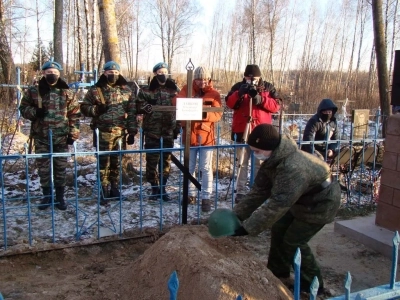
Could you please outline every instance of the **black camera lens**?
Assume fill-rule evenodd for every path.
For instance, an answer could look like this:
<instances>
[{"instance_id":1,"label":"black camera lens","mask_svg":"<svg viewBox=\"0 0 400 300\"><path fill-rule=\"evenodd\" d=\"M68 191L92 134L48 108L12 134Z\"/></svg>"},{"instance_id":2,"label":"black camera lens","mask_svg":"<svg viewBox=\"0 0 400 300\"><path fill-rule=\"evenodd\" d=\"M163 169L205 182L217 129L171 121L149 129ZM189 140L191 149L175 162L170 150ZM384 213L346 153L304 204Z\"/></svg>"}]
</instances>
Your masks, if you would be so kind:
<instances>
[{"instance_id":1,"label":"black camera lens","mask_svg":"<svg viewBox=\"0 0 400 300\"><path fill-rule=\"evenodd\" d=\"M257 87L251 86L248 91L249 96L253 98L254 97L258 94L258 92L256 88Z\"/></svg>"}]
</instances>

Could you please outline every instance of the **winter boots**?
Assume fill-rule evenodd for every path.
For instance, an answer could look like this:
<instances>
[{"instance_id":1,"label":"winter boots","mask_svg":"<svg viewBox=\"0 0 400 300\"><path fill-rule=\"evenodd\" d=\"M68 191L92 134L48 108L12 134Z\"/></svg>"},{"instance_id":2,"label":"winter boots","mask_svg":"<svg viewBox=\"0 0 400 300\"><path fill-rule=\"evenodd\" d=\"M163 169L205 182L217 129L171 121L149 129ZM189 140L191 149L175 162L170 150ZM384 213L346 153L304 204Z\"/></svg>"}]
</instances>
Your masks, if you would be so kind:
<instances>
[{"instance_id":1,"label":"winter boots","mask_svg":"<svg viewBox=\"0 0 400 300\"><path fill-rule=\"evenodd\" d=\"M158 200L161 195L161 190L162 192L162 200L166 202L171 201L171 199L167 193L166 188L165 188L168 178L169 177L163 177L163 185L160 189L159 183L154 182L150 182L152 186L152 192L150 196L149 195L149 200L155 201Z\"/></svg>"},{"instance_id":2,"label":"winter boots","mask_svg":"<svg viewBox=\"0 0 400 300\"><path fill-rule=\"evenodd\" d=\"M156 186L153 182L152 184L152 188L151 186L152 192L150 196L149 195L149 200L155 201L159 198L160 194L160 190L159 186Z\"/></svg>"},{"instance_id":3,"label":"winter boots","mask_svg":"<svg viewBox=\"0 0 400 300\"><path fill-rule=\"evenodd\" d=\"M111 184L110 195L109 193L110 198L120 198L120 194L119 187L118 183L114 182L111 182Z\"/></svg>"},{"instance_id":4,"label":"winter boots","mask_svg":"<svg viewBox=\"0 0 400 300\"><path fill-rule=\"evenodd\" d=\"M39 207L38 205L39 210L44 210L50 207L51 201L51 191L50 187L42 187L43 197L41 201Z\"/></svg>"},{"instance_id":5,"label":"winter boots","mask_svg":"<svg viewBox=\"0 0 400 300\"><path fill-rule=\"evenodd\" d=\"M202 212L210 212L211 210L211 203L210 199L202 199L201 206Z\"/></svg>"},{"instance_id":6,"label":"winter boots","mask_svg":"<svg viewBox=\"0 0 400 300\"><path fill-rule=\"evenodd\" d=\"M56 202L58 202L59 203L55 204L56 208L58 208L60 210L66 210L67 208L67 204L64 199L64 186L60 187L56 187Z\"/></svg>"},{"instance_id":7,"label":"winter boots","mask_svg":"<svg viewBox=\"0 0 400 300\"><path fill-rule=\"evenodd\" d=\"M56 196L55 203L56 201L55 207L59 209L60 210L65 210L67 209L67 205L64 199L64 187L56 187ZM49 187L44 187L42 188L43 194L43 198L40 203L40 206L37 207L41 210L44 210L51 206L51 188Z\"/></svg>"},{"instance_id":8,"label":"winter boots","mask_svg":"<svg viewBox=\"0 0 400 300\"><path fill-rule=\"evenodd\" d=\"M105 206L109 206L109 200L106 198L109 198L109 194L108 191L107 186L102 186L102 189L100 197L100 205Z\"/></svg>"}]
</instances>

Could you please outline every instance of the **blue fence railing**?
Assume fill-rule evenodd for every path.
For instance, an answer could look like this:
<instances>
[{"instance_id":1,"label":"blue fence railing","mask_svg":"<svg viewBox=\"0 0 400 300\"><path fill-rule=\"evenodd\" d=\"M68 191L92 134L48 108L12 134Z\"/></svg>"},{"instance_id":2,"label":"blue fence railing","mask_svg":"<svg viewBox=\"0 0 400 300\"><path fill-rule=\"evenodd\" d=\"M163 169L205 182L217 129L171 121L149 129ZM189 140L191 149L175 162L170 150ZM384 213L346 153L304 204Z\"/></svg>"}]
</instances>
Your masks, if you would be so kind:
<instances>
[{"instance_id":1,"label":"blue fence railing","mask_svg":"<svg viewBox=\"0 0 400 300\"><path fill-rule=\"evenodd\" d=\"M141 133L139 142L133 149L114 151L98 151L93 149L91 140L77 141L69 153L28 154L26 143L23 153L14 153L0 156L0 254L6 250L12 251L13 246L27 243L27 250L34 245L59 242L72 243L91 238L98 239L107 235L122 236L127 230L140 229L149 227L162 229L166 225L181 224L182 212L182 191L183 176L177 167L172 163L170 177L166 185L166 191L173 200L169 203L149 201L150 186L145 181L145 153L157 152L161 155L165 152L171 152L183 163L183 149L179 140L174 148L146 149L141 148L143 138ZM335 141L342 145L337 154L336 158L328 162L333 172L341 184L343 205L358 205L373 204L377 201L380 175L379 157L384 147L377 147L382 143L382 139L368 139ZM214 172L212 199L212 208L232 208L234 204L234 188L237 170L235 164L237 158L235 149L245 145L225 140L221 134L221 127L217 125L217 146L210 147L214 152L213 166ZM65 213L54 207L55 195L51 194L52 200L51 207L44 211L38 209L42 197L35 162L36 158L67 157L69 162L66 172L69 179L66 189L66 199L69 207ZM98 162L101 155L118 155L125 163L121 164L119 188L121 192L120 198L110 198L111 206L106 208L100 205L101 187L98 174L99 170ZM208 215L201 212L200 193L198 193L196 205L188 205L188 221L198 223ZM249 175L249 186L254 178ZM200 179L200 175L197 171L195 178ZM1 145L5 147L5 141L1 140ZM326 143L322 141L314 143Z\"/></svg>"}]
</instances>

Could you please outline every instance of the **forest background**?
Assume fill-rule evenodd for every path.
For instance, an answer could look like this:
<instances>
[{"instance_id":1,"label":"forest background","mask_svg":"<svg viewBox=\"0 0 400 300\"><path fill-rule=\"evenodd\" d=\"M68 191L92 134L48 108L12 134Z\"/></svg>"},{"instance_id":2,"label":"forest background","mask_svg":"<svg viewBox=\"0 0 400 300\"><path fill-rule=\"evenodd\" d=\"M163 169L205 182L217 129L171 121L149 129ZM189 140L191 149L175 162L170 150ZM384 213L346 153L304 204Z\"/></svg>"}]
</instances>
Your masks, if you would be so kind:
<instances>
[{"instance_id":1,"label":"forest background","mask_svg":"<svg viewBox=\"0 0 400 300\"><path fill-rule=\"evenodd\" d=\"M190 58L196 68L200 65L209 68L215 86L225 94L235 82L241 80L245 66L250 63L256 63L261 67L263 79L273 83L284 98L288 108L290 103L299 103L301 113L314 113L321 98L332 98L339 105L341 100L350 99L349 108L382 109L383 115L390 115L390 94L394 61L394 52L399 46L399 0L349 0L331 1L309 0L221 0L217 1L193 0L0 0L0 83L15 84L17 66L21 68L22 84L31 84L39 74L40 66L52 56L56 62L62 62L64 69L62 76L70 83L81 79L75 72L84 64L86 70L101 70L104 61L115 60L121 64L123 75L129 80L146 80L151 74L152 66L161 61L169 63L171 75L181 87L186 81L186 67ZM10 97L2 97L4 104L14 99ZM84 80L89 81L94 79L88 76Z\"/></svg>"}]
</instances>

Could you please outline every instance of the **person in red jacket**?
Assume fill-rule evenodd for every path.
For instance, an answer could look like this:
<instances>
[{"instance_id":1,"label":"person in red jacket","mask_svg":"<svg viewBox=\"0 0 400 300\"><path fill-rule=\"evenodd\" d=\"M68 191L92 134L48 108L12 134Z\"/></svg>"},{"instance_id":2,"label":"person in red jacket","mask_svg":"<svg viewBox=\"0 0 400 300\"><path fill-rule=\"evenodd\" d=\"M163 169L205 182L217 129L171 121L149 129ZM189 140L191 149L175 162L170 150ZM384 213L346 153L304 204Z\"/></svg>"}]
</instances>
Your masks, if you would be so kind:
<instances>
[{"instance_id":1,"label":"person in red jacket","mask_svg":"<svg viewBox=\"0 0 400 300\"><path fill-rule=\"evenodd\" d=\"M280 108L280 99L274 86L270 83L262 80L261 76L261 72L258 65L252 64L246 66L243 80L233 85L225 100L228 107L234 110L233 114L231 138L234 142L246 144L245 138L251 131L255 127L260 124L272 124L272 114L278 112ZM246 186L248 171L249 160L251 157L251 149L247 146L237 148L236 156L239 161L243 154L243 158L237 182L235 203L237 203L243 198L246 193ZM253 178L257 173L262 162L254 157L254 166L252 166ZM245 136L246 126L248 131Z\"/></svg>"},{"instance_id":2,"label":"person in red jacket","mask_svg":"<svg viewBox=\"0 0 400 300\"><path fill-rule=\"evenodd\" d=\"M214 124L220 120L222 116L222 112L203 112L202 120L191 122L191 130L189 172L194 176L197 159L197 155L199 155L198 171L201 172L201 194L202 199L201 206L203 212L209 212L211 209L211 203L210 199L212 191L213 175L212 165L213 157L213 149L206 147L203 148L198 146L211 146L215 145L215 133ZM210 107L221 107L221 101L219 92L214 88L208 72L205 67L197 67L194 71L194 79L192 84L193 90L193 98L203 98L203 105ZM193 184L189 185L189 203L195 204L196 199L196 190ZM186 84L173 100L173 105L176 105L176 98L187 98L187 86ZM186 134L186 122L182 121L183 135L183 141Z\"/></svg>"}]
</instances>

